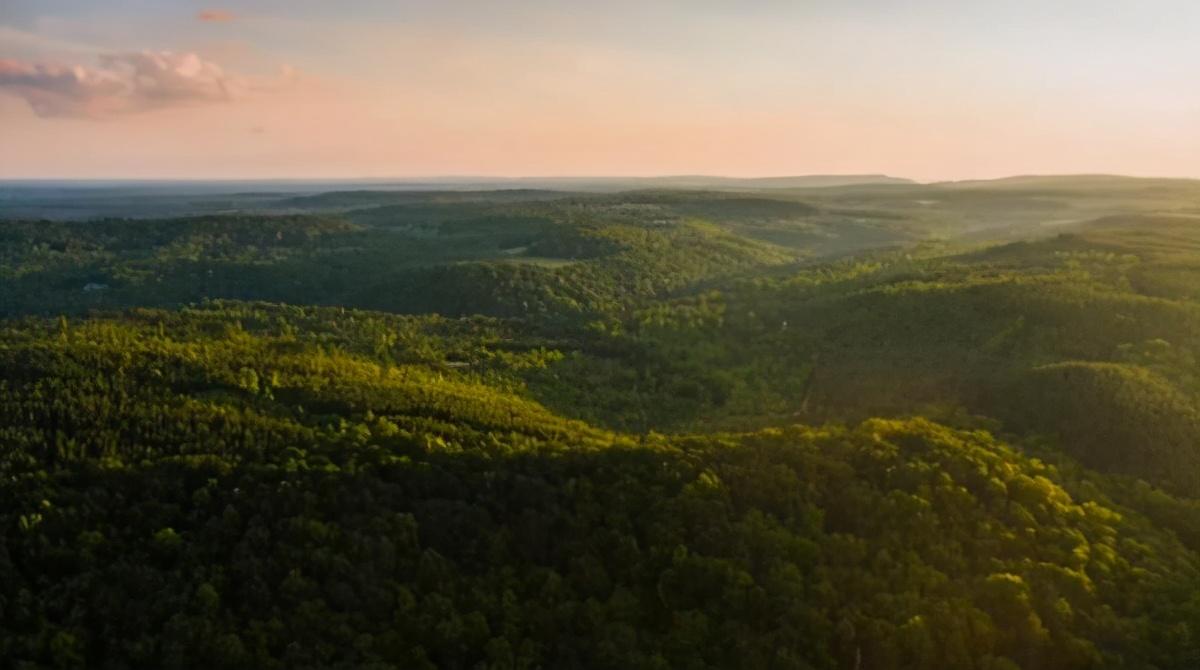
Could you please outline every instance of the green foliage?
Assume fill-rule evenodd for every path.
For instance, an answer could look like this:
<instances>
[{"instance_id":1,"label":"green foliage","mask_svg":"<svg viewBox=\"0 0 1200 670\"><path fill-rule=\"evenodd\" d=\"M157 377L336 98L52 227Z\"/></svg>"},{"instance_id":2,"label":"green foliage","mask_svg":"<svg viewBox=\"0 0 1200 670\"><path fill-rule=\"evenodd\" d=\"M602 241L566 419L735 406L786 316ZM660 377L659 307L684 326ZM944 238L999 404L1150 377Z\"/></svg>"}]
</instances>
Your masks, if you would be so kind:
<instances>
[{"instance_id":1,"label":"green foliage","mask_svg":"<svg viewBox=\"0 0 1200 670\"><path fill-rule=\"evenodd\" d=\"M633 317L591 332L564 361L531 375L531 390L552 408L625 429L751 428L796 421L861 420L868 417L920 414L963 425L994 425L984 416L1002 420L1010 434L1048 434L1084 462L1107 471L1137 476L1193 496L1200 494L1194 474L1200 453L1195 417L1200 408L1200 374L1192 342L1200 327L1200 307L1188 293L1146 295L1136 279L1168 262L1175 272L1186 266L1193 281L1200 284L1200 265L1199 227L1194 220L1162 217L1099 221L1083 233L947 256L935 249L885 253L774 276L729 282L641 309Z\"/></svg>"},{"instance_id":2,"label":"green foliage","mask_svg":"<svg viewBox=\"0 0 1200 670\"><path fill-rule=\"evenodd\" d=\"M1178 491L1200 493L1200 416L1193 401L1164 379L1141 367L1120 364L1068 362L1035 368L1008 392L1013 422L1052 435L1083 463L1102 470L1128 473L1151 481L1163 483Z\"/></svg>"},{"instance_id":3,"label":"green foliage","mask_svg":"<svg viewBox=\"0 0 1200 670\"><path fill-rule=\"evenodd\" d=\"M556 417L537 405L481 384L479 372L439 368L437 357L406 364L381 363L374 353L353 353L355 338L384 324L451 333L464 345L487 325L286 308L228 305L184 312L144 312L74 325L68 338L49 337L61 324L36 320L3 331L0 432L9 448L0 464L6 549L0 580L14 600L2 613L7 657L37 663L119 663L150 667L276 667L350 665L673 667L929 667L1090 667L1191 653L1187 637L1166 644L1154 635L1166 622L1197 621L1186 596L1198 575L1195 555L1132 511L1063 489L1083 484L980 433L956 432L925 421L870 421L854 428L792 428L748 434L635 439ZM389 358L411 356L394 345Z\"/></svg>"},{"instance_id":4,"label":"green foliage","mask_svg":"<svg viewBox=\"0 0 1200 670\"><path fill-rule=\"evenodd\" d=\"M890 184L746 193L659 191L589 195L548 192L339 192L285 201L308 215L0 223L0 389L0 657L5 667L426 668L1193 668L1200 662L1200 374L1193 340L1200 329L1200 225L1180 210L1192 184L1084 178L947 185ZM1176 214L1110 216L1036 240L967 248L930 237L1026 235L1044 220L1157 210ZM797 265L798 256L858 255Z\"/></svg>"}]
</instances>

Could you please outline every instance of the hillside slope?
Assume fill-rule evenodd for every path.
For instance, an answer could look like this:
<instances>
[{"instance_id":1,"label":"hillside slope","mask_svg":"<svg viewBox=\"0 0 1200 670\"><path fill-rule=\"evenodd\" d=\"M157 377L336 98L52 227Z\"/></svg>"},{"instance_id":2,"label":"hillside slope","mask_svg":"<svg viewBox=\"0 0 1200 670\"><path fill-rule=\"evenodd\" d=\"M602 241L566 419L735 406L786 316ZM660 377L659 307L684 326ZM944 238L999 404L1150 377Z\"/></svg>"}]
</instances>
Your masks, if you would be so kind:
<instances>
[{"instance_id":1,"label":"hillside slope","mask_svg":"<svg viewBox=\"0 0 1200 670\"><path fill-rule=\"evenodd\" d=\"M0 435L8 447L0 464L2 625L0 655L19 663L148 667L584 667L997 668L1182 667L1197 651L1186 627L1200 624L1200 608L1188 600L1197 583L1198 558L1174 537L1105 496L1103 477L1037 462L982 432L959 432L929 422L871 420L851 428L790 428L746 434L632 438L556 417L535 403L481 384L478 371L438 365L436 356L393 343L374 353L353 353L355 341L375 328L365 313L228 305L180 313L146 311L80 323L35 320L0 331ZM487 321L405 320L409 342L473 349L489 341ZM505 365L541 365L534 352Z\"/></svg>"},{"instance_id":2,"label":"hillside slope","mask_svg":"<svg viewBox=\"0 0 1200 670\"><path fill-rule=\"evenodd\" d=\"M635 317L584 340L558 363L532 373L531 386L550 406L598 422L634 429L748 428L795 421L860 420L869 416L923 415L983 426L968 414L1000 419L1011 434L1047 433L1086 463L1142 477L1195 497L1200 491L1192 474L1200 460L1200 428L1189 417L1200 409L1200 374L1194 340L1200 329L1200 307L1193 288L1200 285L1200 220L1183 217L1105 218L1069 234L957 254L888 253L733 282L643 309ZM1097 410L1126 427L1101 437L1083 426ZM1052 378L1048 370L1125 370L1128 374L1074 374ZM1087 455L1092 450L1138 454L1123 460ZM1147 424L1167 430L1172 437L1156 436Z\"/></svg>"}]
</instances>

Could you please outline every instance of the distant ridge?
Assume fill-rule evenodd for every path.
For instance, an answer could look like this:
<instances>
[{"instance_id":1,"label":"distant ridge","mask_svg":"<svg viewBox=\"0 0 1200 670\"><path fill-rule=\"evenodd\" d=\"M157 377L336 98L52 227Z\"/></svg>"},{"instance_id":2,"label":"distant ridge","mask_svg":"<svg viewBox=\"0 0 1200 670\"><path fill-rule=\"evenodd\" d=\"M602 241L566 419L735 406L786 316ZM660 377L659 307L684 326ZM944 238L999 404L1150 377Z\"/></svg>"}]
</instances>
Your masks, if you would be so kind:
<instances>
[{"instance_id":1,"label":"distant ridge","mask_svg":"<svg viewBox=\"0 0 1200 670\"><path fill-rule=\"evenodd\" d=\"M1166 186L1200 186L1200 180L1177 177L1141 177L1106 174L1067 174L1065 175L1019 175L1001 178L938 182L930 185L941 187L971 189L969 188L1018 188L1041 187L1066 188L1098 188Z\"/></svg>"},{"instance_id":2,"label":"distant ridge","mask_svg":"<svg viewBox=\"0 0 1200 670\"><path fill-rule=\"evenodd\" d=\"M751 178L739 178L698 175L670 176L647 178L643 181L655 182L659 185L675 187L710 188L729 187L772 188L788 189L801 188L819 188L858 185L899 184L914 184L912 180L879 174L865 175L809 175Z\"/></svg>"},{"instance_id":3,"label":"distant ridge","mask_svg":"<svg viewBox=\"0 0 1200 670\"><path fill-rule=\"evenodd\" d=\"M542 189L589 191L652 188L770 188L787 189L889 184L916 184L913 180L878 174L858 175L808 175L747 178L701 175L632 176L545 176L503 177L460 175L400 178L327 179L194 179L172 179L160 180L138 179L86 180L60 179L36 179L0 180L0 189L77 190L111 189L186 192L319 192L335 190L463 190Z\"/></svg>"},{"instance_id":4,"label":"distant ridge","mask_svg":"<svg viewBox=\"0 0 1200 670\"><path fill-rule=\"evenodd\" d=\"M781 189L818 188L861 185L904 184L916 184L912 180L879 174L861 175L810 175L746 178L702 175L674 175L647 177L604 176L552 177L442 177L407 180L391 185L400 188L429 187L463 189L525 188L588 191L624 190L649 188L724 189Z\"/></svg>"}]
</instances>

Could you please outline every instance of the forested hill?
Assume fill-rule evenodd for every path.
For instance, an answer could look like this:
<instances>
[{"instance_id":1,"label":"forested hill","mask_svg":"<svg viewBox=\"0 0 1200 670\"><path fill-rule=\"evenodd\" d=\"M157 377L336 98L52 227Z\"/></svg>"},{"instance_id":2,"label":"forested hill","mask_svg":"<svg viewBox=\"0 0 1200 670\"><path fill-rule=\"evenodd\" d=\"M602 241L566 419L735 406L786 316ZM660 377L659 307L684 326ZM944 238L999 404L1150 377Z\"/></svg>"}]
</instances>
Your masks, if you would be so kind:
<instances>
[{"instance_id":1,"label":"forested hill","mask_svg":"<svg viewBox=\"0 0 1200 670\"><path fill-rule=\"evenodd\" d=\"M568 389L570 377L603 378L593 390L615 397L679 395L679 385L697 379L699 402L681 405L653 401L644 419L625 411L591 413L592 419L629 426L682 427L699 423L724 427L752 427L767 422L858 420L869 416L917 413L970 422L969 414L998 419L1013 433L1044 433L1090 466L1135 474L1189 495L1200 494L1200 390L1194 340L1200 329L1200 310L1195 289L1200 283L1200 219L1177 217L1106 218L1048 239L997 246L967 253L917 258L908 253L890 253L766 279L739 282L646 309L613 340L645 354L643 373L636 381L612 364L611 343L571 354L560 377ZM571 395L546 394L547 401L566 407ZM581 412L598 406L580 397Z\"/></svg>"},{"instance_id":2,"label":"forested hill","mask_svg":"<svg viewBox=\"0 0 1200 670\"><path fill-rule=\"evenodd\" d=\"M1167 665L1194 652L1186 627L1196 619L1197 557L1172 534L1112 500L1102 477L1032 459L982 432L957 432L923 420L874 420L847 428L792 428L739 435L636 437L597 430L485 385L487 375L546 365L551 355L497 350L497 325L229 305L185 313L137 312L117 320L35 321L9 327L2 335L3 496L7 534L0 576L6 591L4 656L59 664L234 667L571 667L1087 667L1140 660ZM367 333L405 333L403 341L367 354ZM478 357L464 368L441 362L457 350Z\"/></svg>"},{"instance_id":3,"label":"forested hill","mask_svg":"<svg viewBox=\"0 0 1200 670\"><path fill-rule=\"evenodd\" d=\"M294 201L296 211L173 218L0 222L0 666L19 668L977 668L1192 668L1200 664L1200 380L1194 340L1200 329L1200 208L1190 183L1031 179L989 185L869 185L751 191L337 193Z\"/></svg>"}]
</instances>

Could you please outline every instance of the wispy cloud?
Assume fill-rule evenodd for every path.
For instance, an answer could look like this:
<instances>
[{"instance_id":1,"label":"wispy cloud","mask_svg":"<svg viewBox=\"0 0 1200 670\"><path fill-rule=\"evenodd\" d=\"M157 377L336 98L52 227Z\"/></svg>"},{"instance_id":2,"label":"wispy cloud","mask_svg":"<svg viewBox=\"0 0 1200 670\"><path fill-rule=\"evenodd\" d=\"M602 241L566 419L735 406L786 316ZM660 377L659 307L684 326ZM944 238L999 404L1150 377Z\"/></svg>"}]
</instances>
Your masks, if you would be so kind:
<instances>
[{"instance_id":1,"label":"wispy cloud","mask_svg":"<svg viewBox=\"0 0 1200 670\"><path fill-rule=\"evenodd\" d=\"M203 59L195 53L179 53L168 51L143 51L108 54L99 57L97 66L38 63L0 58L0 90L7 90L25 99L38 116L100 118L172 106L224 102L236 98L255 86L246 78L225 72L219 65Z\"/></svg>"},{"instance_id":2,"label":"wispy cloud","mask_svg":"<svg viewBox=\"0 0 1200 670\"><path fill-rule=\"evenodd\" d=\"M81 43L68 39L60 39L3 25L0 25L0 42L9 53L28 54L58 53L87 54L96 53L101 49L95 45Z\"/></svg>"},{"instance_id":3,"label":"wispy cloud","mask_svg":"<svg viewBox=\"0 0 1200 670\"><path fill-rule=\"evenodd\" d=\"M232 12L219 9L206 9L198 12L196 16L197 20L207 22L228 22L234 20L235 16Z\"/></svg>"}]
</instances>

